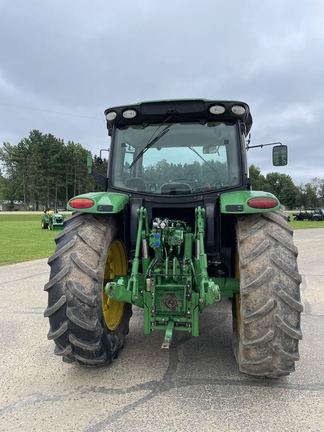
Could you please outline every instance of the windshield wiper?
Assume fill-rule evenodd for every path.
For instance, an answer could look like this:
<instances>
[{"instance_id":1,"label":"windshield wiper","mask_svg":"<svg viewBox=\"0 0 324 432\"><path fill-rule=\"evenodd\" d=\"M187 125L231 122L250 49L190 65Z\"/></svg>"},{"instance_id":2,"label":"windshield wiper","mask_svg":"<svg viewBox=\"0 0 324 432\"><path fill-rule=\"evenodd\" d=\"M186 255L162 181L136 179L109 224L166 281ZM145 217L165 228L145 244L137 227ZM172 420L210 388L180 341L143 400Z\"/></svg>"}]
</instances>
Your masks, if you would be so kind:
<instances>
[{"instance_id":1,"label":"windshield wiper","mask_svg":"<svg viewBox=\"0 0 324 432\"><path fill-rule=\"evenodd\" d=\"M150 148L169 131L169 129L172 125L173 124L169 124L156 136L152 139L149 140L149 141L139 154L137 155L131 164L129 168L130 170L138 160L143 156L146 151Z\"/></svg>"}]
</instances>

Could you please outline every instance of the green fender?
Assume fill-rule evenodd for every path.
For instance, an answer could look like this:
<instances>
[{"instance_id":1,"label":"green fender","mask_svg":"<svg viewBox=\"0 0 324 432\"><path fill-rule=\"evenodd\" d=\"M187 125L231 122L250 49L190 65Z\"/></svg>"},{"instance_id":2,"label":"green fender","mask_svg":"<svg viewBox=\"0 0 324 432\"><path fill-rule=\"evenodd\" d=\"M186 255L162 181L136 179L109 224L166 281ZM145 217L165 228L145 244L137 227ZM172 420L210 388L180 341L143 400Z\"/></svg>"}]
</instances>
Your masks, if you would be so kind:
<instances>
[{"instance_id":1,"label":"green fender","mask_svg":"<svg viewBox=\"0 0 324 432\"><path fill-rule=\"evenodd\" d=\"M280 206L279 200L272 194L268 192L247 190L230 192L221 194L220 201L220 209L221 213L226 214L239 214L260 213L274 211L279 210Z\"/></svg>"},{"instance_id":2,"label":"green fender","mask_svg":"<svg viewBox=\"0 0 324 432\"><path fill-rule=\"evenodd\" d=\"M129 196L125 194L106 192L92 192L80 195L79 195L70 199L67 205L67 210L79 212L103 214L112 214L119 213L125 206L129 201ZM81 207L81 204L75 204L77 203L81 203L83 202L87 202L89 206L85 207ZM93 204L90 204L92 200Z\"/></svg>"}]
</instances>

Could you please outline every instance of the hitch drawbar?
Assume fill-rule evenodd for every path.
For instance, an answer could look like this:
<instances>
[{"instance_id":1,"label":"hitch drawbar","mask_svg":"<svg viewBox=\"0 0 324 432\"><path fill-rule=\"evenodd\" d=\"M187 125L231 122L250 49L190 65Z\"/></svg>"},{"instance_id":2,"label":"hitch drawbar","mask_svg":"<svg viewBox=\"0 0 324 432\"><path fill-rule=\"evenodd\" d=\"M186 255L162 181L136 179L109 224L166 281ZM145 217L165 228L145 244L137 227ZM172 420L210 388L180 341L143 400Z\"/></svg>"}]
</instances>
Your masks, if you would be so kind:
<instances>
[{"instance_id":1,"label":"hitch drawbar","mask_svg":"<svg viewBox=\"0 0 324 432\"><path fill-rule=\"evenodd\" d=\"M169 321L169 322L167 325L166 332L165 330L165 335L163 343L161 347L163 349L169 349L171 344L173 331L174 327L174 321Z\"/></svg>"}]
</instances>

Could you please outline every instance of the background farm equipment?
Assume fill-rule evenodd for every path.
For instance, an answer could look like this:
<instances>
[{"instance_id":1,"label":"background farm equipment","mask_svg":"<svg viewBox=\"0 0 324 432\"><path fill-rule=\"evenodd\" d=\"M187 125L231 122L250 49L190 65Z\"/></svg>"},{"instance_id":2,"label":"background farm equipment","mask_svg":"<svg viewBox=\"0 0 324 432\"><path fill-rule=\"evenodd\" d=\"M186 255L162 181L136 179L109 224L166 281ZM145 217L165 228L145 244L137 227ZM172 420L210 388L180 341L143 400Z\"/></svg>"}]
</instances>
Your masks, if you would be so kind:
<instances>
[{"instance_id":1,"label":"background farm equipment","mask_svg":"<svg viewBox=\"0 0 324 432\"><path fill-rule=\"evenodd\" d=\"M58 213L53 212L55 211L50 210L44 212L43 217L41 223L41 228L50 230L57 231L63 230L64 219L66 218L66 215L65 215Z\"/></svg>"},{"instance_id":2,"label":"background farm equipment","mask_svg":"<svg viewBox=\"0 0 324 432\"><path fill-rule=\"evenodd\" d=\"M294 220L299 221L307 220L312 221L323 221L324 219L324 209L322 208L317 208L313 209L309 209L301 210L300 211L299 213L294 215Z\"/></svg>"}]
</instances>

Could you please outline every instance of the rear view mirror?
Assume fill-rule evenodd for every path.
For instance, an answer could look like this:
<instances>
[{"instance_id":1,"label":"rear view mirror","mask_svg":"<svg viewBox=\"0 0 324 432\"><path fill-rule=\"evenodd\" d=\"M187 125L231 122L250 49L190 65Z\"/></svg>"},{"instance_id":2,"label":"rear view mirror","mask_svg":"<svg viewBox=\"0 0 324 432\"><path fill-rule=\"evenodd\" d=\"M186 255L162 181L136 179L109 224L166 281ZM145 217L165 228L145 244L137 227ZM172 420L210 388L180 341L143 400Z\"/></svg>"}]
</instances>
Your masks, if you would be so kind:
<instances>
[{"instance_id":1,"label":"rear view mirror","mask_svg":"<svg viewBox=\"0 0 324 432\"><path fill-rule=\"evenodd\" d=\"M217 149L216 146L204 146L203 149L203 154L213 154L217 153Z\"/></svg>"},{"instance_id":2,"label":"rear view mirror","mask_svg":"<svg viewBox=\"0 0 324 432\"><path fill-rule=\"evenodd\" d=\"M287 165L288 155L288 153L287 146L285 145L274 146L273 149L272 162L274 166L283 166Z\"/></svg>"}]
</instances>

